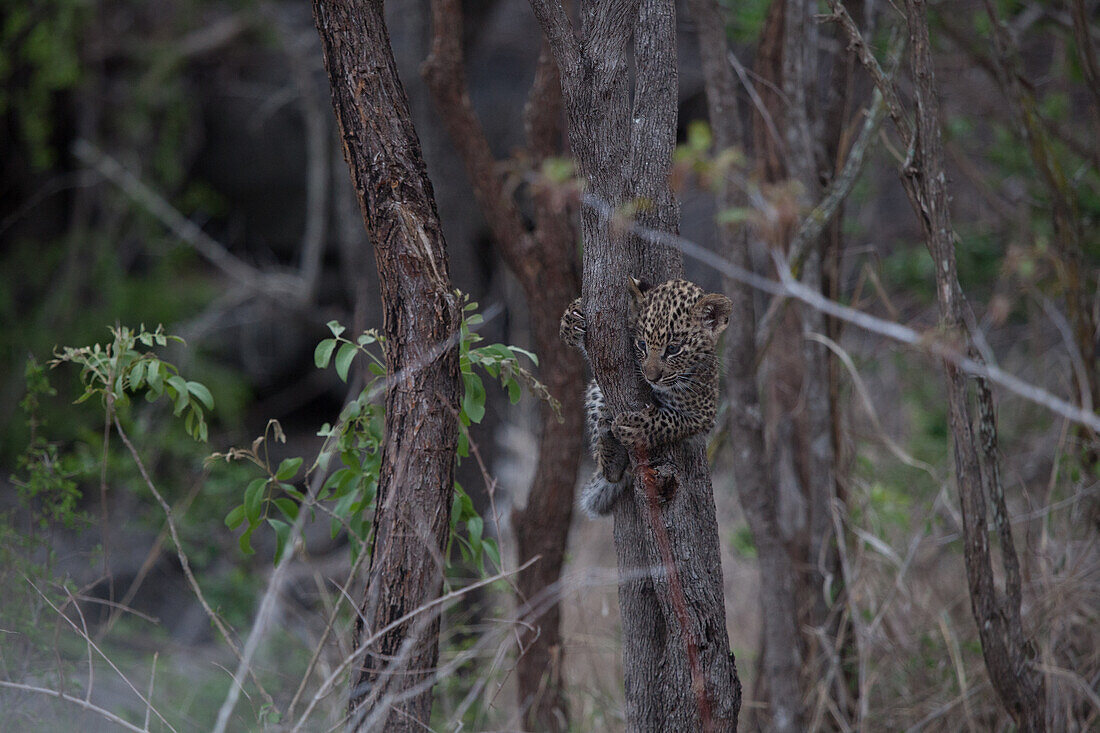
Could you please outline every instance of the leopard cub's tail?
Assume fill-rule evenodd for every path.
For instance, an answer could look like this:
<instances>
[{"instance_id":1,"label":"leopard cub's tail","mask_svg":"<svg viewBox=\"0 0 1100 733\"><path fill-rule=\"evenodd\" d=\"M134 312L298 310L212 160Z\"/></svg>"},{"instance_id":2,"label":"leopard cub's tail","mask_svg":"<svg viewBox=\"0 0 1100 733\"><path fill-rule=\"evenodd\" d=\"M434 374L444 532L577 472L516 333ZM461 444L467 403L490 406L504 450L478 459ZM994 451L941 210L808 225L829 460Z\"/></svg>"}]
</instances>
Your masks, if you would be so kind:
<instances>
[{"instance_id":1,"label":"leopard cub's tail","mask_svg":"<svg viewBox=\"0 0 1100 733\"><path fill-rule=\"evenodd\" d=\"M580 506L587 515L593 519L610 514L614 506L630 482L631 478L629 472L624 472L619 482L613 483L597 471L581 491Z\"/></svg>"}]
</instances>

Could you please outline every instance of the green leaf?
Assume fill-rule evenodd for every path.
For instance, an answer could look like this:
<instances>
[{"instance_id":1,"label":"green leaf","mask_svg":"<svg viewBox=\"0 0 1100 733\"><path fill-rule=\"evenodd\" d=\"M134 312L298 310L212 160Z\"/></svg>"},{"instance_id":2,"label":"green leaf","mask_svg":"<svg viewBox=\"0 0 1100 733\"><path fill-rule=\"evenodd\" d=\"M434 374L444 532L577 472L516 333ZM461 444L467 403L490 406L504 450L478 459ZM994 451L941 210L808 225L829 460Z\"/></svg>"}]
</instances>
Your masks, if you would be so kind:
<instances>
[{"instance_id":1,"label":"green leaf","mask_svg":"<svg viewBox=\"0 0 1100 733\"><path fill-rule=\"evenodd\" d=\"M314 355L315 364L317 368L324 369L328 367L331 357L337 343L336 339L326 339L317 344Z\"/></svg>"},{"instance_id":2,"label":"green leaf","mask_svg":"<svg viewBox=\"0 0 1100 733\"><path fill-rule=\"evenodd\" d=\"M532 361L534 365L539 366L539 361L537 355L525 349L515 346L508 346L507 348L513 355L516 353L522 354Z\"/></svg>"},{"instance_id":3,"label":"green leaf","mask_svg":"<svg viewBox=\"0 0 1100 733\"><path fill-rule=\"evenodd\" d=\"M291 484L283 482L281 482L276 485L284 492L300 501L305 501L305 495Z\"/></svg>"},{"instance_id":4,"label":"green leaf","mask_svg":"<svg viewBox=\"0 0 1100 733\"><path fill-rule=\"evenodd\" d=\"M518 381L514 379L509 379L505 385L508 391L509 397L511 404L517 404L521 398L522 390Z\"/></svg>"},{"instance_id":5,"label":"green leaf","mask_svg":"<svg viewBox=\"0 0 1100 733\"><path fill-rule=\"evenodd\" d=\"M229 529L236 529L239 525L245 521L245 508L243 504L231 510L226 516L224 522Z\"/></svg>"},{"instance_id":6,"label":"green leaf","mask_svg":"<svg viewBox=\"0 0 1100 733\"><path fill-rule=\"evenodd\" d=\"M299 512L299 505L291 499L285 497L281 497L273 500L273 502L288 519L292 521L296 520Z\"/></svg>"},{"instance_id":7,"label":"green leaf","mask_svg":"<svg viewBox=\"0 0 1100 733\"><path fill-rule=\"evenodd\" d=\"M274 559L277 564L283 556L284 549L290 533L291 526L287 523L281 520L269 518L267 521L271 525L275 532L277 543Z\"/></svg>"},{"instance_id":8,"label":"green leaf","mask_svg":"<svg viewBox=\"0 0 1100 733\"><path fill-rule=\"evenodd\" d=\"M335 368L341 380L346 382L350 366L358 350L355 344L349 343L345 343L341 345L335 359Z\"/></svg>"},{"instance_id":9,"label":"green leaf","mask_svg":"<svg viewBox=\"0 0 1100 733\"><path fill-rule=\"evenodd\" d=\"M163 389L163 375L164 365L157 360L149 361L147 369L147 374L146 378L150 388L159 396Z\"/></svg>"},{"instance_id":10,"label":"green leaf","mask_svg":"<svg viewBox=\"0 0 1100 733\"><path fill-rule=\"evenodd\" d=\"M169 377L166 381L176 392L173 414L179 416L187 405L189 401L189 395L186 381L178 375L174 375Z\"/></svg>"},{"instance_id":11,"label":"green leaf","mask_svg":"<svg viewBox=\"0 0 1100 733\"><path fill-rule=\"evenodd\" d=\"M368 366L369 371L376 376L385 376L385 369L380 365L372 361Z\"/></svg>"},{"instance_id":12,"label":"green leaf","mask_svg":"<svg viewBox=\"0 0 1100 733\"><path fill-rule=\"evenodd\" d=\"M475 374L463 374L464 392L462 402L462 410L473 423L480 423L484 416L485 410L486 393L481 378Z\"/></svg>"},{"instance_id":13,"label":"green leaf","mask_svg":"<svg viewBox=\"0 0 1100 733\"><path fill-rule=\"evenodd\" d=\"M213 397L209 390L201 383L193 381L186 382L187 390L204 404L208 410L214 410L214 402Z\"/></svg>"},{"instance_id":14,"label":"green leaf","mask_svg":"<svg viewBox=\"0 0 1100 733\"><path fill-rule=\"evenodd\" d=\"M251 526L255 525L259 520L262 508L262 503L267 482L266 478L258 478L250 482L245 492L244 499L245 514Z\"/></svg>"},{"instance_id":15,"label":"green leaf","mask_svg":"<svg viewBox=\"0 0 1100 733\"><path fill-rule=\"evenodd\" d=\"M689 123L687 133L687 145L696 152L705 152L710 148L713 137L709 125L705 122L696 120Z\"/></svg>"},{"instance_id":16,"label":"green leaf","mask_svg":"<svg viewBox=\"0 0 1100 733\"><path fill-rule=\"evenodd\" d=\"M484 520L479 516L475 516L468 519L466 524L471 546L476 550L480 547L482 539L482 535L484 527Z\"/></svg>"},{"instance_id":17,"label":"green leaf","mask_svg":"<svg viewBox=\"0 0 1100 733\"><path fill-rule=\"evenodd\" d=\"M302 457L285 458L281 463L275 475L276 480L281 481L285 481L295 476L303 462Z\"/></svg>"},{"instance_id":18,"label":"green leaf","mask_svg":"<svg viewBox=\"0 0 1100 733\"><path fill-rule=\"evenodd\" d=\"M331 320L326 324L332 333L334 337L338 337L347 329L335 320Z\"/></svg>"},{"instance_id":19,"label":"green leaf","mask_svg":"<svg viewBox=\"0 0 1100 733\"><path fill-rule=\"evenodd\" d=\"M242 552L247 555L254 554L254 550L251 546L250 538L257 525L252 523L239 538L239 546Z\"/></svg>"},{"instance_id":20,"label":"green leaf","mask_svg":"<svg viewBox=\"0 0 1100 733\"><path fill-rule=\"evenodd\" d=\"M485 554L488 555L493 562L496 568L501 568L499 549L494 539L490 538L484 539L482 544Z\"/></svg>"},{"instance_id":21,"label":"green leaf","mask_svg":"<svg viewBox=\"0 0 1100 733\"><path fill-rule=\"evenodd\" d=\"M716 218L718 224L737 224L745 222L751 217L752 213L751 209L745 208L729 208L719 212Z\"/></svg>"},{"instance_id":22,"label":"green leaf","mask_svg":"<svg viewBox=\"0 0 1100 733\"><path fill-rule=\"evenodd\" d=\"M138 361L132 369L129 375L129 389L136 392L141 386L143 382L146 368L146 361Z\"/></svg>"}]
</instances>

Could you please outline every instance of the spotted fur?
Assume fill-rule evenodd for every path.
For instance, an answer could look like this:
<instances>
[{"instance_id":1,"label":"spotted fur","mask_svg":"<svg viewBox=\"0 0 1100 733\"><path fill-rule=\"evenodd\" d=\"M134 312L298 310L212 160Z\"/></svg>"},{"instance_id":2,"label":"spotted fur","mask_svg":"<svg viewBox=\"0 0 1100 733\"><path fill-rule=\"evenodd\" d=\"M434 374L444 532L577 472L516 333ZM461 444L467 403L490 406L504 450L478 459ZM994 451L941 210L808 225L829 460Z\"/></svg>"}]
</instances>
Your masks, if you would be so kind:
<instances>
[{"instance_id":1,"label":"spotted fur","mask_svg":"<svg viewBox=\"0 0 1100 733\"><path fill-rule=\"evenodd\" d=\"M729 298L715 293L705 293L699 286L684 280L670 280L652 288L631 278L632 306L630 316L636 365L651 388L654 403L638 411L624 412L612 420L599 387L593 380L586 391L586 407L592 452L597 464L597 472L582 491L581 506L591 517L608 514L630 480L626 447L639 444L647 448L675 443L713 428L717 409L718 389L717 338L727 326L731 309ZM564 312L559 331L564 342L584 351L585 319L579 298Z\"/></svg>"}]
</instances>

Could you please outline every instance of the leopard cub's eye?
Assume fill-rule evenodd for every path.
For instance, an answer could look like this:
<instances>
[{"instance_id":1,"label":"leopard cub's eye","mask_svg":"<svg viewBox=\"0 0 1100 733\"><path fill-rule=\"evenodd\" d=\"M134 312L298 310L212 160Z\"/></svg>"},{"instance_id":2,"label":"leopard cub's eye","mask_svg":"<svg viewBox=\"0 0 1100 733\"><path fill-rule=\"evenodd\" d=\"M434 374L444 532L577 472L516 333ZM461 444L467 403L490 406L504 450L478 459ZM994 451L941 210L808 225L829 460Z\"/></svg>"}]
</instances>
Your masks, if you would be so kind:
<instances>
[{"instance_id":1,"label":"leopard cub's eye","mask_svg":"<svg viewBox=\"0 0 1100 733\"><path fill-rule=\"evenodd\" d=\"M637 339L635 343L636 348L639 353L644 354L646 353L647 346L645 340Z\"/></svg>"},{"instance_id":2,"label":"leopard cub's eye","mask_svg":"<svg viewBox=\"0 0 1100 733\"><path fill-rule=\"evenodd\" d=\"M681 349L681 345L677 343L673 343L668 345L665 349L665 356L667 357L674 356L680 353Z\"/></svg>"}]
</instances>

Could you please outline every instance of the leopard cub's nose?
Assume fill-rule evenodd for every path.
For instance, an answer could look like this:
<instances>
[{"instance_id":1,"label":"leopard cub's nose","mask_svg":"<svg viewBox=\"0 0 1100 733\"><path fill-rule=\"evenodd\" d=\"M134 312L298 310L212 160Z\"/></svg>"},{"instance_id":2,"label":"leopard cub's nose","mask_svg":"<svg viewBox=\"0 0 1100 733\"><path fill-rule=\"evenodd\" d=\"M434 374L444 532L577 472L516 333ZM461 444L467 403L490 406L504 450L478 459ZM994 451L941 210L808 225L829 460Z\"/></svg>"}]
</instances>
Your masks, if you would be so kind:
<instances>
[{"instance_id":1,"label":"leopard cub's nose","mask_svg":"<svg viewBox=\"0 0 1100 733\"><path fill-rule=\"evenodd\" d=\"M655 382L660 378L662 371L660 364L654 359L646 361L643 371L647 381Z\"/></svg>"}]
</instances>

